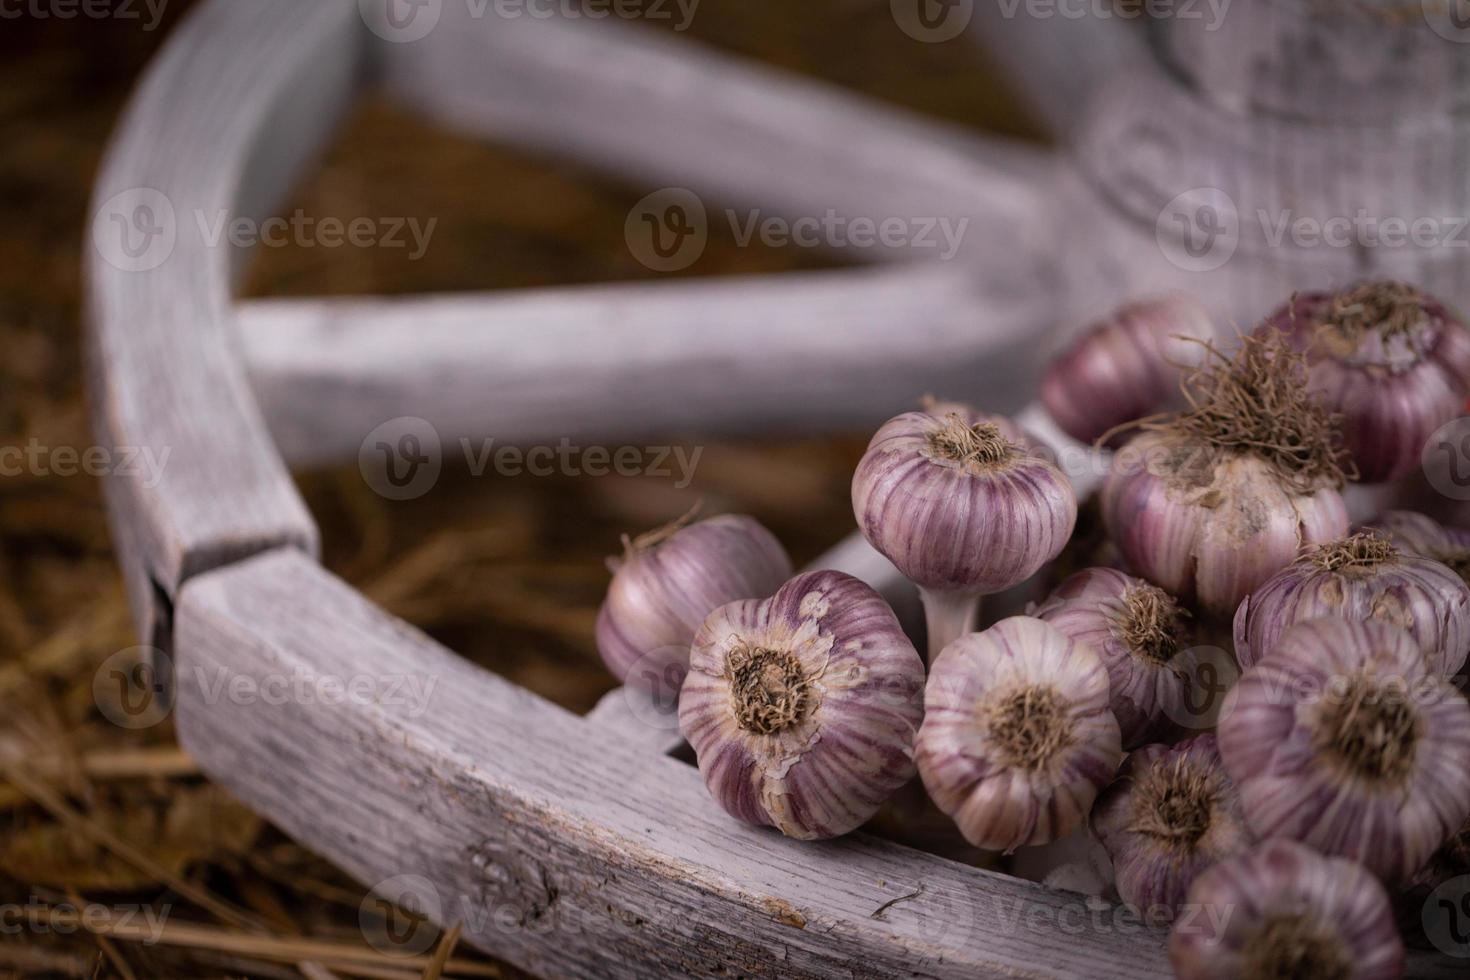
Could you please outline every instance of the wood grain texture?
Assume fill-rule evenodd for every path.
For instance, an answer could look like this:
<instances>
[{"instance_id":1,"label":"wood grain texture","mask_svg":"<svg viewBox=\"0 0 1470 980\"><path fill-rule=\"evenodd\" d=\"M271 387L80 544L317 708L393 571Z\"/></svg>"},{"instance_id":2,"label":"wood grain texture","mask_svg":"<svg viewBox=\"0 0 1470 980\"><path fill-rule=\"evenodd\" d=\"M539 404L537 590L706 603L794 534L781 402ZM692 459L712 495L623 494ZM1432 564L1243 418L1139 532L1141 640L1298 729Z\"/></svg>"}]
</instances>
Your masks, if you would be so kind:
<instances>
[{"instance_id":1,"label":"wood grain texture","mask_svg":"<svg viewBox=\"0 0 1470 980\"><path fill-rule=\"evenodd\" d=\"M822 217L829 208L844 217L972 216L977 225L969 239L991 264L1013 262L1014 243L1034 241L1039 215L1046 212L1051 155L1032 147L966 132L791 73L734 58L692 40L613 20L519 17L475 16L475 5L445 2L434 30L419 40L378 46L386 90L424 114L486 137L580 160L649 187L680 186L708 196L709 206L760 207L765 215ZM912 257L912 250L899 248L894 257Z\"/></svg>"},{"instance_id":2,"label":"wood grain texture","mask_svg":"<svg viewBox=\"0 0 1470 980\"><path fill-rule=\"evenodd\" d=\"M296 551L287 548L191 579L183 590L177 616L178 722L183 743L208 774L305 843L370 885L408 874L427 878L442 921L463 920L467 939L517 965L549 976L644 977L653 975L1027 977L1143 978L1167 976L1158 932L1022 881L959 865L858 835L824 844L804 844L733 822L710 800L694 768L607 737L582 720L473 666L382 612ZM331 685L368 684L355 703L317 695ZM307 691L281 698L265 691ZM911 895L880 913L884 902Z\"/></svg>"},{"instance_id":3,"label":"wood grain texture","mask_svg":"<svg viewBox=\"0 0 1470 980\"><path fill-rule=\"evenodd\" d=\"M295 464L353 459L370 430L400 415L428 419L446 447L461 439L497 438L498 443L815 431L874 426L928 392L976 401L1000 412L1017 408L1034 389L1039 368L1037 336L1051 323L1052 296L1037 279L1003 281L970 266L915 263L824 273L391 299L258 300L239 309L240 340L251 378L282 452Z\"/></svg>"},{"instance_id":4,"label":"wood grain texture","mask_svg":"<svg viewBox=\"0 0 1470 980\"><path fill-rule=\"evenodd\" d=\"M361 24L351 3L302 4L291 0L242 0L205 5L183 25L148 72L119 127L96 186L87 254L89 392L98 442L119 452L146 449L165 462L156 486L142 473L114 472L106 482L112 524L141 635L159 636L169 597L188 576L281 543L314 551L318 534L275 450L234 352L229 282L242 253L208 234L222 217L262 217L328 134L356 84Z\"/></svg>"}]
</instances>

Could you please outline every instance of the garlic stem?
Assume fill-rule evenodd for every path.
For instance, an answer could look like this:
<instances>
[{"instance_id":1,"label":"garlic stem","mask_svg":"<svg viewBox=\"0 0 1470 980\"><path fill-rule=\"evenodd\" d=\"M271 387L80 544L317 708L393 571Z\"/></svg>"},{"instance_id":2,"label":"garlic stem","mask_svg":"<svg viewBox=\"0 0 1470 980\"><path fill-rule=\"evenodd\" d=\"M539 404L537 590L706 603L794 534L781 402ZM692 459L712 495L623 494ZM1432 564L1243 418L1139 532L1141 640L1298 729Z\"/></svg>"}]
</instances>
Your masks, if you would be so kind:
<instances>
[{"instance_id":1,"label":"garlic stem","mask_svg":"<svg viewBox=\"0 0 1470 980\"><path fill-rule=\"evenodd\" d=\"M942 650L959 637L976 631L979 620L981 596L960 592L943 592L921 588L920 593L924 608L928 640L926 667L932 665Z\"/></svg>"}]
</instances>

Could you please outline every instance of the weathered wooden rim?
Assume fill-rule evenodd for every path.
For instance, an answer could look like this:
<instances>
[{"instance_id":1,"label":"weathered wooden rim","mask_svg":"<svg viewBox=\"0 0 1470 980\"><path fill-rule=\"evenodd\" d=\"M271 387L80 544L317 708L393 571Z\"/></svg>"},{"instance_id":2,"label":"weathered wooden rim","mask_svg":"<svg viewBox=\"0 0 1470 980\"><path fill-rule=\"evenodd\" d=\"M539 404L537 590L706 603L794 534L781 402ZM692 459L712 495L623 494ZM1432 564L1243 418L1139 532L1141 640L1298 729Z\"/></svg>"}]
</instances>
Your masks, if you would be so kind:
<instances>
[{"instance_id":1,"label":"weathered wooden rim","mask_svg":"<svg viewBox=\"0 0 1470 980\"><path fill-rule=\"evenodd\" d=\"M293 488L237 357L229 253L211 248L181 219L171 257L149 270L129 271L89 248L90 382L99 439L106 444L169 447L172 467L158 487L114 476L106 487L114 534L140 627L174 655L179 736L206 772L309 846L397 900L406 887L444 922L461 919L470 941L527 969L568 977L679 974L1141 977L1166 974L1161 934L1071 896L864 837L806 846L732 822L708 798L694 770L666 756L667 726L632 699L612 697L593 719L578 718L465 662L367 601L316 564L316 528ZM265 214L326 135L363 77L368 44L355 0L215 0L192 15L147 77L119 131L96 190L99 220L116 198L142 187L161 193L179 215L223 203L249 214ZM354 678L367 680L372 697L241 698L235 681L260 692L283 679L315 691L350 689ZM422 698L391 697L383 686L419 684Z\"/></svg>"}]
</instances>

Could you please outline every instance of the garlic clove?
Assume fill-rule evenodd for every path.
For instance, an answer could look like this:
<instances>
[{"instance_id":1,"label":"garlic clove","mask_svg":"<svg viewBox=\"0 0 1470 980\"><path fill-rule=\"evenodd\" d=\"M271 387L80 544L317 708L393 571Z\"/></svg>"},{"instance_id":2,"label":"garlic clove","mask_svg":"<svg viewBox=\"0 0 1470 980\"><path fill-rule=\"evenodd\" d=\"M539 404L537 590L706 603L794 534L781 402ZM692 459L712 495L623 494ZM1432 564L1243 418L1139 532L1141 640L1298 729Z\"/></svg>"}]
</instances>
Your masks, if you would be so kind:
<instances>
[{"instance_id":1,"label":"garlic clove","mask_svg":"<svg viewBox=\"0 0 1470 980\"><path fill-rule=\"evenodd\" d=\"M1112 859L1119 897L1154 923L1170 923L1184 904L1190 885L1201 872L1219 861L1246 852L1253 839L1245 823L1237 792L1223 768L1215 736L1205 733L1173 746L1152 744L1130 754L1119 777L1098 802L1091 816L1092 828Z\"/></svg>"},{"instance_id":2,"label":"garlic clove","mask_svg":"<svg viewBox=\"0 0 1470 980\"><path fill-rule=\"evenodd\" d=\"M1470 330L1439 301L1404 283L1374 280L1339 292L1299 294L1265 321L1259 330L1280 332L1310 358L1310 387L1339 418L1339 428L1362 481L1373 483L1394 479L1419 468L1421 448L1436 429L1462 412L1470 387Z\"/></svg>"},{"instance_id":3,"label":"garlic clove","mask_svg":"<svg viewBox=\"0 0 1470 980\"><path fill-rule=\"evenodd\" d=\"M925 715L915 749L919 771L929 795L974 846L1005 851L1055 840L1081 828L1098 793L1111 779L1122 759L1121 735L1108 706L1108 676L1098 655L1046 623L1030 617L1011 617L980 633L964 635L945 648L933 665L925 693Z\"/></svg>"},{"instance_id":4,"label":"garlic clove","mask_svg":"<svg viewBox=\"0 0 1470 980\"><path fill-rule=\"evenodd\" d=\"M1470 589L1454 571L1439 562L1403 553L1386 537L1370 530L1317 546L1287 566L1243 600L1236 614L1234 634L1237 657L1242 667L1249 667L1271 651L1283 632L1294 623L1324 617L1379 620L1409 631L1421 648L1431 671L1442 677L1452 677L1464 663L1470 647Z\"/></svg>"},{"instance_id":5,"label":"garlic clove","mask_svg":"<svg viewBox=\"0 0 1470 980\"><path fill-rule=\"evenodd\" d=\"M816 839L838 836L859 827L914 773L913 744L922 716L923 664L882 597L861 581L837 571L818 571L795 576L767 599L734 602L712 611L695 636L679 704L679 728L694 750L711 795L733 816L747 823L774 827L794 839Z\"/></svg>"},{"instance_id":6,"label":"garlic clove","mask_svg":"<svg viewBox=\"0 0 1470 980\"><path fill-rule=\"evenodd\" d=\"M1228 858L1199 875L1189 890L1184 914L1176 921L1169 939L1169 956L1178 980L1276 980L1322 978L1338 980L1394 980L1404 975L1405 955L1386 890L1365 869L1350 861L1322 856L1299 844L1280 840L1265 842L1244 855Z\"/></svg>"},{"instance_id":7,"label":"garlic clove","mask_svg":"<svg viewBox=\"0 0 1470 980\"><path fill-rule=\"evenodd\" d=\"M1051 417L1064 432L1083 443L1090 443L1122 424L1163 409L1178 400L1178 369L1197 363L1205 349L1195 341L1209 341L1215 338L1215 329L1203 307L1190 296L1178 293L1127 303L1089 327L1046 368L1039 397Z\"/></svg>"},{"instance_id":8,"label":"garlic clove","mask_svg":"<svg viewBox=\"0 0 1470 980\"><path fill-rule=\"evenodd\" d=\"M1470 703L1426 665L1419 646L1408 632L1380 622L1319 619L1296 624L1283 634L1271 653L1244 674L1225 700L1218 731L1221 756L1238 789L1247 822L1257 837L1298 839L1324 853L1356 859L1389 883L1405 883L1470 815Z\"/></svg>"},{"instance_id":9,"label":"garlic clove","mask_svg":"<svg viewBox=\"0 0 1470 980\"><path fill-rule=\"evenodd\" d=\"M687 524L690 514L672 524L625 542L624 557L609 562L614 569L613 579L596 621L597 648L609 670L623 683L648 692L669 704L676 698L688 667L688 649L696 630L713 609L730 601L768 595L791 575L791 564L778 540L754 519L740 515L722 515Z\"/></svg>"},{"instance_id":10,"label":"garlic clove","mask_svg":"<svg viewBox=\"0 0 1470 980\"><path fill-rule=\"evenodd\" d=\"M1119 723L1125 748L1131 748L1169 732L1178 718L1185 717L1193 653L1190 646L1193 636L1186 611L1165 590L1111 568L1088 568L1071 575L1032 614L1090 648L1101 657L1110 681L1110 707Z\"/></svg>"}]
</instances>

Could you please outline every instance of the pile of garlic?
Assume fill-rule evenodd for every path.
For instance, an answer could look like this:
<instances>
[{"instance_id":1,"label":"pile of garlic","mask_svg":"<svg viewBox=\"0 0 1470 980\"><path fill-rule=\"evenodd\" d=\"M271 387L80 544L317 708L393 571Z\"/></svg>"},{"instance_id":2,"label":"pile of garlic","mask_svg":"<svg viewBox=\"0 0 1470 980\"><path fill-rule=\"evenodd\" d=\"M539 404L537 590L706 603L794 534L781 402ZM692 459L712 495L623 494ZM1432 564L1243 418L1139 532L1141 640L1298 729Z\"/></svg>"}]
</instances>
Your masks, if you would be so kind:
<instances>
[{"instance_id":1,"label":"pile of garlic","mask_svg":"<svg viewBox=\"0 0 1470 980\"><path fill-rule=\"evenodd\" d=\"M929 648L922 657L879 592L841 571L796 574L775 538L750 517L715 517L628 541L598 623L599 651L624 683L678 698L678 722L714 798L733 817L801 839L827 839L863 826L902 788L925 793L973 846L1005 853L1087 834L1111 861L1111 893L1152 922L1173 926L1169 952L1179 977L1401 977L1405 954L1392 895L1418 895L1470 873L1470 706L1461 690L1470 637L1470 531L1444 527L1420 513L1388 512L1353 532L1343 491L1349 482L1408 479L1430 434L1465 411L1470 388L1470 332L1442 304L1402 283L1368 282L1334 294L1298 294L1226 354L1199 304L1179 295L1129 304L1087 331L1051 365L1041 400L1063 431L1115 449L1096 501L1113 549L1102 566L1058 574L1079 513L1073 486L1048 449L1008 419L933 401L882 425L855 470L851 501L860 532L921 590ZM1023 614L981 627L980 599L1029 581L1053 588ZM1207 722L1192 717L1205 667L1240 678Z\"/></svg>"}]
</instances>

